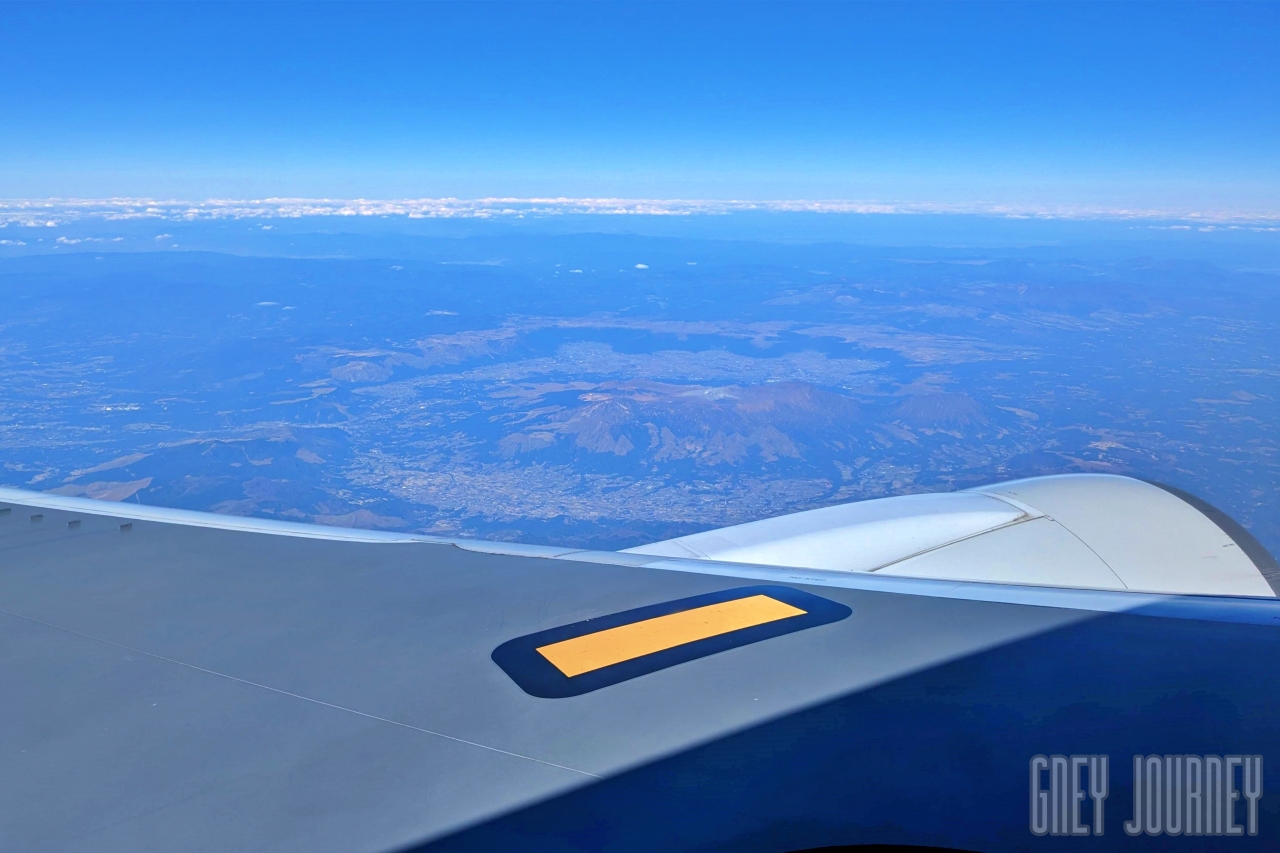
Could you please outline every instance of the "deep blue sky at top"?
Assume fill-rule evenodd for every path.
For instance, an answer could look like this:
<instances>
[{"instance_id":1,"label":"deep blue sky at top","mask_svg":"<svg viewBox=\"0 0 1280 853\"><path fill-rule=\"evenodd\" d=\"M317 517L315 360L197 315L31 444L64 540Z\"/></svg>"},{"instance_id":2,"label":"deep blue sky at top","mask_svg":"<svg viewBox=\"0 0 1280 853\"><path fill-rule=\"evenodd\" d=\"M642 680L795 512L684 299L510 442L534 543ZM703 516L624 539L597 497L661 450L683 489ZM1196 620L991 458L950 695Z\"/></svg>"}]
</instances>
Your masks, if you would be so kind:
<instances>
[{"instance_id":1,"label":"deep blue sky at top","mask_svg":"<svg viewBox=\"0 0 1280 853\"><path fill-rule=\"evenodd\" d=\"M1280 209L1280 4L999 4L529 3L514 4L1 4L0 197L228 197L609 196L676 198L830 198L957 202L975 201L1259 211Z\"/></svg>"}]
</instances>

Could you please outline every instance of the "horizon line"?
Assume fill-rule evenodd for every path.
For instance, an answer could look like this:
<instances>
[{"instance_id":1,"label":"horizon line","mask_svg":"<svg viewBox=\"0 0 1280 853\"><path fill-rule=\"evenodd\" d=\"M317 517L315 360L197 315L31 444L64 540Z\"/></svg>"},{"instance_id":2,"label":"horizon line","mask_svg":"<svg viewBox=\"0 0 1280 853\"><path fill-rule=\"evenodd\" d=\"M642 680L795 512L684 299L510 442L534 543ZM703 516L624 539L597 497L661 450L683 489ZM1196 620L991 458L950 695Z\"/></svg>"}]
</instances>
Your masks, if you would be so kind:
<instances>
[{"instance_id":1,"label":"horizon line","mask_svg":"<svg viewBox=\"0 0 1280 853\"><path fill-rule=\"evenodd\" d=\"M1074 205L977 202L914 202L873 200L665 199L602 197L489 197L467 199L454 197L397 199L274 197L255 199L208 198L202 201L132 197L83 198L67 197L0 199L0 228L14 225L30 227L53 226L81 219L194 221L213 219L298 219L310 217L404 217L410 219L468 218L473 219L568 215L621 216L693 216L759 212L907 216L932 215L978 216L1002 219L1172 221L1191 223L1230 223L1238 226L1280 224L1280 211L1241 211L1141 208L1098 205Z\"/></svg>"}]
</instances>

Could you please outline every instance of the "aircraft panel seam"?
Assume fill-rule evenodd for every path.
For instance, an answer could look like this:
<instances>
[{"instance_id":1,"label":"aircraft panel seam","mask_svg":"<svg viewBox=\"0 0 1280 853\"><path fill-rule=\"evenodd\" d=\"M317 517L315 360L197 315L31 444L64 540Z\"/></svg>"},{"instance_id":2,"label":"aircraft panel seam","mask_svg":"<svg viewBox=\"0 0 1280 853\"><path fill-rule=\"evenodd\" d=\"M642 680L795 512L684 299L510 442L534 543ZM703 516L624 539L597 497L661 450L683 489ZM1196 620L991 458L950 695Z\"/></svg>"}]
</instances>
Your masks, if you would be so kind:
<instances>
[{"instance_id":1,"label":"aircraft panel seam","mask_svg":"<svg viewBox=\"0 0 1280 853\"><path fill-rule=\"evenodd\" d=\"M385 723L512 757L526 760L596 779L604 778L590 772L431 730L321 700L215 670L210 669L78 631L0 608L0 613L87 639L100 642L130 652L292 698Z\"/></svg>"}]
</instances>

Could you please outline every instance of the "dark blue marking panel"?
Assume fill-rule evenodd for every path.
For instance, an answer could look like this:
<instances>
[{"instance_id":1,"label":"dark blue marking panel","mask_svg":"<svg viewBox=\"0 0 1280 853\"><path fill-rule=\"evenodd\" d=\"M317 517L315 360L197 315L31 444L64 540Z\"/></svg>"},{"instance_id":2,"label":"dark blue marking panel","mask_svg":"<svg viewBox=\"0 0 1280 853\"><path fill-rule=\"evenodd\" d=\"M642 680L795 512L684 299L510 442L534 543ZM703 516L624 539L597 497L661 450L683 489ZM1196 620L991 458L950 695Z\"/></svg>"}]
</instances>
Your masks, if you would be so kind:
<instances>
[{"instance_id":1,"label":"dark blue marking panel","mask_svg":"<svg viewBox=\"0 0 1280 853\"><path fill-rule=\"evenodd\" d=\"M542 698L564 698L580 695L693 660L776 637L845 619L853 612L848 606L793 588L773 584L730 589L666 602L599 617L508 640L493 651L491 658L525 693ZM703 607L754 597L765 596L800 610L800 614L685 643L569 677L537 650L557 643Z\"/></svg>"}]
</instances>

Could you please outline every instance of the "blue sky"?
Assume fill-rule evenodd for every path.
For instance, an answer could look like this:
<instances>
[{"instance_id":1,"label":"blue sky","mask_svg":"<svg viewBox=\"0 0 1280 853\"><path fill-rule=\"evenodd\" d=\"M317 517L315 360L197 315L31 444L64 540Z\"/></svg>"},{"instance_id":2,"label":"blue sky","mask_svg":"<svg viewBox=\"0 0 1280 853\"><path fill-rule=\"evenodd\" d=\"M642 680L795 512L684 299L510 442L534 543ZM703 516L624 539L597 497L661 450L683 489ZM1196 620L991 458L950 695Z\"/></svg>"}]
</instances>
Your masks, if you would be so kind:
<instances>
[{"instance_id":1,"label":"blue sky","mask_svg":"<svg viewBox=\"0 0 1280 853\"><path fill-rule=\"evenodd\" d=\"M515 196L874 199L1266 212L1280 204L1280 4L714 4L583 4L174 4L0 5L0 53L6 66L0 141L0 197L456 197Z\"/></svg>"}]
</instances>

